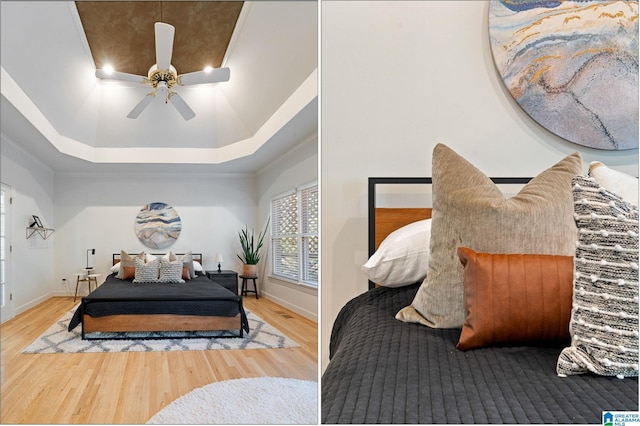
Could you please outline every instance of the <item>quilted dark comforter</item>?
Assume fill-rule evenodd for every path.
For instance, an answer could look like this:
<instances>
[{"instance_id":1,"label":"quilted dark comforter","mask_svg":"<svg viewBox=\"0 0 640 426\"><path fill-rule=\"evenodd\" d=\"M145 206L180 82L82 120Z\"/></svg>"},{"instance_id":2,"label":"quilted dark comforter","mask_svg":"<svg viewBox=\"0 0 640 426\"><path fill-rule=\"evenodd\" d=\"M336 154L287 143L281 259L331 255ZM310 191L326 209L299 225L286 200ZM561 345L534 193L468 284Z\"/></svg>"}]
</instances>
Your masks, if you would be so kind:
<instances>
[{"instance_id":1,"label":"quilted dark comforter","mask_svg":"<svg viewBox=\"0 0 640 426\"><path fill-rule=\"evenodd\" d=\"M559 378L554 371L561 348L516 347L479 349L462 352L455 348L460 333L460 329L431 329L421 325L404 323L394 319L395 312L411 303L420 284L405 287L373 289L351 300L340 312L333 326L330 347L330 362L322 377L321 390L321 423L602 423L602 411L638 411L638 378L621 379L588 375Z\"/></svg>"}]
</instances>

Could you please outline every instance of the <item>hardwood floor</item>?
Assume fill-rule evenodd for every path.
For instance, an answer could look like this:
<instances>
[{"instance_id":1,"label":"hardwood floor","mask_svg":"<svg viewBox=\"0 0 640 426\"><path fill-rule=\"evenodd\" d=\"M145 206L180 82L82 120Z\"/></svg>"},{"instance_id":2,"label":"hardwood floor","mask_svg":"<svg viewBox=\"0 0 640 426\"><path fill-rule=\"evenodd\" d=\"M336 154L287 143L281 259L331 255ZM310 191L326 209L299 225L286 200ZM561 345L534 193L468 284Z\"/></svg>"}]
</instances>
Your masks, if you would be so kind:
<instances>
[{"instance_id":1,"label":"hardwood floor","mask_svg":"<svg viewBox=\"0 0 640 426\"><path fill-rule=\"evenodd\" d=\"M70 424L93 423L116 423L137 424L144 423L159 410L183 394L212 382L237 378L266 376L285 377L316 381L318 377L317 324L266 299L243 298L245 307L258 315L300 344L301 348L233 350L59 354L21 354L22 349L34 340L74 305L72 297L55 297L1 325L0 329L1 343L1 371L0 422L4 424L25 423L58 423Z\"/></svg>"}]
</instances>

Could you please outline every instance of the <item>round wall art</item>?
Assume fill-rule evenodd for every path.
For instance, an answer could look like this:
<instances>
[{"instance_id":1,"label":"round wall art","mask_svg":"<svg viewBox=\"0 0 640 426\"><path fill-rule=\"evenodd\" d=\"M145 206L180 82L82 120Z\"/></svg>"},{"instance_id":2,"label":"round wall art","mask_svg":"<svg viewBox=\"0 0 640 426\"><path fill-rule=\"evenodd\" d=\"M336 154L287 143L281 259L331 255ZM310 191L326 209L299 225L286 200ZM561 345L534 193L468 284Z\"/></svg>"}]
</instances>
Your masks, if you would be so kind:
<instances>
[{"instance_id":1,"label":"round wall art","mask_svg":"<svg viewBox=\"0 0 640 426\"><path fill-rule=\"evenodd\" d=\"M177 239L181 231L181 221L180 217L174 208L164 203L154 202L143 207L137 215L135 225L135 231L138 238L146 247L160 249L165 248L173 244Z\"/></svg>"},{"instance_id":2,"label":"round wall art","mask_svg":"<svg viewBox=\"0 0 640 426\"><path fill-rule=\"evenodd\" d=\"M501 0L489 2L489 35L494 62L507 89L522 108L532 119L553 133L572 142L593 148L609 150L624 150L638 148L638 1Z\"/></svg>"}]
</instances>

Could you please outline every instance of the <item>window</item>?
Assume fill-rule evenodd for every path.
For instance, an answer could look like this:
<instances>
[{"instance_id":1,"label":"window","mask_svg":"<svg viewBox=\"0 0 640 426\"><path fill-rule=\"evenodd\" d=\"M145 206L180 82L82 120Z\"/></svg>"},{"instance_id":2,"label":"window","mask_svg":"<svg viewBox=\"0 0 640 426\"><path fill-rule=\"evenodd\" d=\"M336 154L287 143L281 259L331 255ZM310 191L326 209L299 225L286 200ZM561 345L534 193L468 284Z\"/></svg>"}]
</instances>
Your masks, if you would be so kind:
<instances>
[{"instance_id":1,"label":"window","mask_svg":"<svg viewBox=\"0 0 640 426\"><path fill-rule=\"evenodd\" d=\"M274 276L317 287L318 283L318 187L315 183L278 196L271 200L271 216L272 272Z\"/></svg>"}]
</instances>

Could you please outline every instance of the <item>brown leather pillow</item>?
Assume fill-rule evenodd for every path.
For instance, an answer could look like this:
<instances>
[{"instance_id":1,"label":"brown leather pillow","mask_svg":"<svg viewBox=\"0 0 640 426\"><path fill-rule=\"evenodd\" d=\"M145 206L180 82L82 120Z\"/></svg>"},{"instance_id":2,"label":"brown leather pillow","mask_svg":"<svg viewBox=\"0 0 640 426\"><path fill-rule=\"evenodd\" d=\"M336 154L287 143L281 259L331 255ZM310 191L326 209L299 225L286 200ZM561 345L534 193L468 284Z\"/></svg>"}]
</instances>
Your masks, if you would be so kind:
<instances>
[{"instance_id":1,"label":"brown leather pillow","mask_svg":"<svg viewBox=\"0 0 640 426\"><path fill-rule=\"evenodd\" d=\"M478 253L467 247L459 247L457 252L464 269L464 296L466 316L457 348L463 350L491 346L513 346L520 345L559 346L570 342L569 326L572 306L573 280L573 256L526 254L498 254Z\"/></svg>"},{"instance_id":2,"label":"brown leather pillow","mask_svg":"<svg viewBox=\"0 0 640 426\"><path fill-rule=\"evenodd\" d=\"M123 269L122 276L121 280L132 280L135 276L135 267L123 266L122 269Z\"/></svg>"},{"instance_id":3,"label":"brown leather pillow","mask_svg":"<svg viewBox=\"0 0 640 426\"><path fill-rule=\"evenodd\" d=\"M182 271L182 279L186 281L186 280L190 280L189 267L185 265L184 264Z\"/></svg>"}]
</instances>

